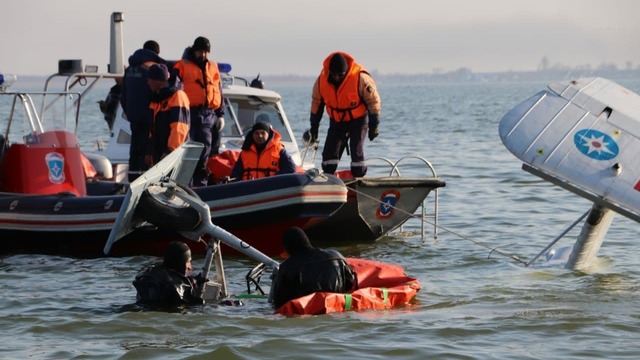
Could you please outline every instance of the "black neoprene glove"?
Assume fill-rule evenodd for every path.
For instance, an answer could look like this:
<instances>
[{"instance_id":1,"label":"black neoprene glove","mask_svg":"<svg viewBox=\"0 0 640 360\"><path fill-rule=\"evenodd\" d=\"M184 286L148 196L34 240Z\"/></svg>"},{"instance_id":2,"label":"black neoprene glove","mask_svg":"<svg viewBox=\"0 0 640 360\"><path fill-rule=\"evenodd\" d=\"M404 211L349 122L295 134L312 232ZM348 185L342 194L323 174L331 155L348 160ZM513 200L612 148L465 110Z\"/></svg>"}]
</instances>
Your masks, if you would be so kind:
<instances>
[{"instance_id":1,"label":"black neoprene glove","mask_svg":"<svg viewBox=\"0 0 640 360\"><path fill-rule=\"evenodd\" d=\"M310 142L313 143L317 141L318 140L318 136L319 126L317 125L311 125L310 132L311 137Z\"/></svg>"},{"instance_id":2,"label":"black neoprene glove","mask_svg":"<svg viewBox=\"0 0 640 360\"><path fill-rule=\"evenodd\" d=\"M379 118L378 114L370 114L368 115L369 121L368 136L370 141L373 141L379 134L378 126L379 124Z\"/></svg>"},{"instance_id":3,"label":"black neoprene glove","mask_svg":"<svg viewBox=\"0 0 640 360\"><path fill-rule=\"evenodd\" d=\"M368 131L368 136L370 141L372 141L379 135L379 131L377 125L375 126L370 125Z\"/></svg>"}]
</instances>

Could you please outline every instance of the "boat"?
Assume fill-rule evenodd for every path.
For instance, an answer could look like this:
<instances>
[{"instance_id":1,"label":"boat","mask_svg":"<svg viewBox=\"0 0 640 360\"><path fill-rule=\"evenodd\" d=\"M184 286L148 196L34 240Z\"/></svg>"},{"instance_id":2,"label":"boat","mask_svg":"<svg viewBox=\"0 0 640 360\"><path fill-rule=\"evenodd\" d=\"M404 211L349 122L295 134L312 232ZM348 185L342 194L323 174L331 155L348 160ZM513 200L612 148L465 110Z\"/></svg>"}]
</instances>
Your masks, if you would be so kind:
<instances>
[{"instance_id":1,"label":"boat","mask_svg":"<svg viewBox=\"0 0 640 360\"><path fill-rule=\"evenodd\" d=\"M308 231L314 243L333 241L374 241L402 226L407 219L418 218L422 219L423 235L426 217L435 217L434 238L437 232L437 187L445 186L427 161L431 176L406 179L400 176L399 167L387 160L392 169L388 176L354 179L339 173L349 184L349 197L344 195L345 184L340 177L321 173L302 155L281 103L281 95L262 86L259 76L251 82L232 75L230 65L221 63L226 123L222 140L222 155L238 152L244 140L244 135L259 115L268 115L271 124L282 136L283 143L302 172L298 174L247 183L220 183L196 191L211 207L215 221L239 236L255 242L256 247L272 255L282 250L280 243L265 246L258 240L266 238L277 239L289 226L298 226ZM25 236L26 241L12 244L22 249L37 251L69 251L87 256L99 255L98 248L84 241L88 237L103 238L114 218L120 203L120 195L126 192L130 133L128 124L119 105L114 120L110 127L110 137L106 143L81 137L77 140L83 144L96 144L95 150L82 152L96 171L93 182L87 184L88 190L102 197L116 191L115 197L104 200L109 202L109 213L102 213L105 203L98 203L95 214L86 214L82 220L53 220L48 218L47 207L35 201L28 207L25 201L19 201L25 212L0 215L0 232L5 231L8 236ZM60 105L70 131L76 133L87 126L81 118L66 114L73 108L80 114L80 100L89 97L89 93L105 80L110 84L123 74L124 60L122 47L123 25L122 13L113 13L111 17L111 42L109 72L101 74L95 66L83 66L81 60L60 60L59 71L46 79L43 92L47 93L38 112L34 104L28 112L37 120L53 114L53 105ZM135 240L120 242L127 245L124 249L114 249L113 254L123 255L152 250L155 254L165 242L160 242L156 248L146 245L158 240L158 234L151 228L136 230ZM425 214L425 200L431 190L435 190L434 214ZM44 240L42 235L53 229L56 236ZM57 206L70 207L68 198ZM5 198L5 207L12 201L10 193ZM323 226L322 222L334 214L335 218ZM421 205L422 215L412 214ZM345 203L349 204L341 212L335 213ZM305 156L311 147L306 143ZM227 171L233 163L227 162ZM8 251L14 248L4 244ZM222 177L218 170L217 181ZM50 200L55 205L60 201ZM61 85L61 89L51 90Z\"/></svg>"},{"instance_id":2,"label":"boat","mask_svg":"<svg viewBox=\"0 0 640 360\"><path fill-rule=\"evenodd\" d=\"M640 223L640 159L637 155L640 149L640 95L608 79L597 77L591 77L553 83L520 103L503 116L499 125L499 135L505 147L523 162L522 168L526 171L592 202L591 208L572 224L533 258L526 265L537 264L536 260L542 256L550 265L561 265L571 270L588 271L592 266L616 213ZM573 245L556 249L552 246L584 219L581 231Z\"/></svg>"},{"instance_id":3,"label":"boat","mask_svg":"<svg viewBox=\"0 0 640 360\"><path fill-rule=\"evenodd\" d=\"M0 88L0 102L5 128L0 143L0 237L0 252L20 251L90 257L102 256L102 246L112 228L129 185L122 177L126 170L116 157L114 164L102 152L81 152L81 141L88 142L78 135L80 128L87 126L81 117L87 110L84 100L100 81L114 79L123 75L122 38L122 13L113 13L111 19L112 50L108 73L101 73L93 66L83 67L81 60L60 60L58 72L46 78L43 91L27 92L11 92L8 87L17 80L15 76L2 76L3 84ZM346 202L347 189L339 179L309 171L243 182L229 183L195 189L194 193L209 205L215 222L237 235L254 243L256 247L269 254L282 253L281 235L291 226L307 227L328 217ZM157 231L154 226L142 226L118 243L111 254L117 256L146 254L159 256L169 241L181 237L175 232ZM244 100L261 113L278 114L281 108L263 100L261 90L247 87L249 93ZM297 147L285 117L283 132L291 141L288 145ZM237 119L245 115L243 108L237 108L237 116L229 117L237 124L228 128L239 130ZM127 137L115 127L114 141ZM108 151L116 151L118 147L108 147ZM52 90L61 84L62 90Z\"/></svg>"},{"instance_id":4,"label":"boat","mask_svg":"<svg viewBox=\"0 0 640 360\"><path fill-rule=\"evenodd\" d=\"M420 283L416 278L407 276L401 266L369 260L352 258L346 258L347 262L357 274L359 288L349 293L316 292L287 302L276 310L276 314L289 315L317 315L349 311L374 310L383 310L402 307L410 305L420 289Z\"/></svg>"},{"instance_id":5,"label":"boat","mask_svg":"<svg viewBox=\"0 0 640 360\"><path fill-rule=\"evenodd\" d=\"M433 225L433 237L437 239L438 219L438 188L445 186L445 182L438 177L431 163L419 156L406 156L394 162L384 158L367 159L368 164L380 163L388 173L358 178L354 178L347 169L336 174L340 182L346 183L349 189L347 203L326 221L316 222L303 228L314 243L339 242L373 242L399 228L410 219L418 219L421 223L421 237L425 237L425 225L431 218ZM229 174L244 141L244 136L253 125L258 116L267 115L273 128L282 135L281 141L300 169L313 169L319 143L310 143L303 137L305 150L301 151L282 104L280 94L265 88L259 76L251 81L233 75L231 64L218 64L222 79L226 122L221 141L221 154L209 160L209 168L215 176L215 180L219 181ZM113 124L112 135L107 143L99 146L98 156L108 159L112 169L113 179L124 181L128 165L130 134L129 126L119 108ZM401 173L401 165L415 165L415 160L427 170L408 177ZM427 196L434 192L433 211L427 212ZM112 46L112 58L121 57L121 50ZM116 45L122 42L112 41Z\"/></svg>"},{"instance_id":6,"label":"boat","mask_svg":"<svg viewBox=\"0 0 640 360\"><path fill-rule=\"evenodd\" d=\"M0 96L8 106L7 126L0 140L0 251L62 254L83 257L101 256L103 245L113 226L130 184L97 178L90 175L92 168L81 152L76 134L64 128L66 113L59 113L44 106L47 111L38 111L32 96L41 95L45 98L62 99L61 103L79 94L68 92L29 93L2 91ZM306 227L329 216L346 202L347 189L340 181L308 171L304 173L289 174L262 179L197 188L192 191L212 209L214 221L240 236L251 241L264 252L279 255L282 251L281 236L288 227L295 226ZM138 229L119 242L111 254L121 256L145 254L160 255L167 243L181 237L176 232L158 231L153 225ZM78 124L82 99L79 95L72 109L76 110L72 124Z\"/></svg>"},{"instance_id":7,"label":"boat","mask_svg":"<svg viewBox=\"0 0 640 360\"><path fill-rule=\"evenodd\" d=\"M367 159L368 164L380 162L389 173L355 179L348 170L337 173L338 183L346 183L349 190L347 203L328 219L303 227L314 243L339 242L373 242L399 228L409 219L418 218L421 222L421 237L425 237L425 224L433 218L433 237L437 238L438 220L438 188L445 186L445 182L437 176L434 167L425 159L418 156L407 156L395 162L382 158ZM300 169L313 169L319 143L310 144L303 136L304 150L300 149L281 102L281 96L276 92L265 88L259 76L251 81L233 76L231 64L218 64L222 79L226 122L221 139L221 154L210 159L209 168L215 176L215 181L220 181L228 175L241 149L245 135L259 116L266 115L270 120L270 125L282 135L281 141ZM106 144L100 144L97 157L108 159L112 169L105 172L113 175L114 180L124 180L127 170L130 136L129 125L122 113L122 109L118 108L110 138ZM400 165L415 165L412 160L418 160L419 165L429 170L410 177L403 176ZM433 212L427 212L426 199L432 190L434 194ZM112 46L112 58L121 56L121 50ZM102 161L92 157L97 166ZM120 44L118 40L111 44ZM414 214L420 208L420 213Z\"/></svg>"}]
</instances>

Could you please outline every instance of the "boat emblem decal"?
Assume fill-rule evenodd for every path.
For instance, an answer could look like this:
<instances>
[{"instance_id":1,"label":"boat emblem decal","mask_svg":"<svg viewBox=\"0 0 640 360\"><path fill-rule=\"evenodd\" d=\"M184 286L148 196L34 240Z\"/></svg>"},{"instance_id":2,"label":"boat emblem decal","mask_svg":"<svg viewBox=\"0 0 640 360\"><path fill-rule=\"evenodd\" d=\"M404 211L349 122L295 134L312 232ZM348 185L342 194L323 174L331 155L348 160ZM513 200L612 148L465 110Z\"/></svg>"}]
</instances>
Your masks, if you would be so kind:
<instances>
[{"instance_id":1,"label":"boat emblem decal","mask_svg":"<svg viewBox=\"0 0 640 360\"><path fill-rule=\"evenodd\" d=\"M56 203L53 208L53 211L56 212L60 211L63 205L63 203L64 202L60 201Z\"/></svg>"},{"instance_id":2,"label":"boat emblem decal","mask_svg":"<svg viewBox=\"0 0 640 360\"><path fill-rule=\"evenodd\" d=\"M610 160L614 158L618 155L619 151L618 145L612 137L600 131L592 129L584 129L577 132L574 136L574 142L578 150L583 154L595 160Z\"/></svg>"},{"instance_id":3,"label":"boat emblem decal","mask_svg":"<svg viewBox=\"0 0 640 360\"><path fill-rule=\"evenodd\" d=\"M56 184L60 184L65 181L64 170L64 158L62 154L55 152L51 152L46 155L45 159L49 172L49 179L51 183Z\"/></svg>"},{"instance_id":4,"label":"boat emblem decal","mask_svg":"<svg viewBox=\"0 0 640 360\"><path fill-rule=\"evenodd\" d=\"M18 206L19 202L18 200L13 200L15 201L12 201L9 207L10 210L16 210L14 209Z\"/></svg>"},{"instance_id":5,"label":"boat emblem decal","mask_svg":"<svg viewBox=\"0 0 640 360\"><path fill-rule=\"evenodd\" d=\"M104 206L104 210L109 210L113 205L113 200L110 200L106 201L106 202Z\"/></svg>"},{"instance_id":6,"label":"boat emblem decal","mask_svg":"<svg viewBox=\"0 0 640 360\"><path fill-rule=\"evenodd\" d=\"M381 204L376 212L376 217L383 219L391 217L393 214L394 209L400 197L399 191L394 190L390 190L385 192L381 194L380 200Z\"/></svg>"}]
</instances>

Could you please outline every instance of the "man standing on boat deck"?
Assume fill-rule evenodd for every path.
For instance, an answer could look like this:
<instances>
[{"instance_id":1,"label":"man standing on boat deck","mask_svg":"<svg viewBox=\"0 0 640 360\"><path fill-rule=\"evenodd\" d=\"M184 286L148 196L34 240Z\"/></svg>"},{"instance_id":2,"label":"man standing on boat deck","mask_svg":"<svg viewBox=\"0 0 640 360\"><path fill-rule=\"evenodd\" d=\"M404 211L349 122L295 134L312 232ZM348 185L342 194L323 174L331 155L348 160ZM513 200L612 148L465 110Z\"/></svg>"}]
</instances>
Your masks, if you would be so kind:
<instances>
[{"instance_id":1,"label":"man standing on boat deck","mask_svg":"<svg viewBox=\"0 0 640 360\"><path fill-rule=\"evenodd\" d=\"M275 129L273 129L268 121L268 115L261 114L246 137L242 147L242 151L231 172L231 178L235 180L248 180L262 178L280 174L284 174L295 173L297 169L296 164L286 150L283 144L280 142L281 136Z\"/></svg>"},{"instance_id":2,"label":"man standing on boat deck","mask_svg":"<svg viewBox=\"0 0 640 360\"><path fill-rule=\"evenodd\" d=\"M155 64L166 64L166 61L159 56L160 49L158 43L152 40L145 42L143 48L135 51L128 59L129 64L124 74L121 100L123 109L127 119L130 123L131 135L128 178L129 182L133 181L148 169L145 159L149 145L149 141L150 125L152 121L149 106L151 91L147 84L147 73L149 68Z\"/></svg>"},{"instance_id":3,"label":"man standing on boat deck","mask_svg":"<svg viewBox=\"0 0 640 360\"><path fill-rule=\"evenodd\" d=\"M345 293L357 289L357 276L340 253L334 250L314 248L303 230L298 227L291 227L283 234L283 245L289 256L280 265L272 285L274 288L272 292L276 309L280 307L289 301L315 292L328 292Z\"/></svg>"},{"instance_id":4,"label":"man standing on boat deck","mask_svg":"<svg viewBox=\"0 0 640 360\"><path fill-rule=\"evenodd\" d=\"M217 63L207 58L211 48L209 40L204 37L197 37L192 46L185 49L182 59L175 63L174 67L188 97L191 105L191 123L190 134L191 140L199 142L205 145L195 170L191 185L195 187L208 186L209 172L206 166L208 158L219 153L221 134L224 124L224 111L221 79Z\"/></svg>"},{"instance_id":5,"label":"man standing on boat deck","mask_svg":"<svg viewBox=\"0 0 640 360\"><path fill-rule=\"evenodd\" d=\"M151 99L149 106L153 115L153 124L151 128L150 144L147 154L147 164L150 166L157 163L187 140L189 136L190 113L189 100L186 94L183 90L168 86L169 74L168 68L163 64L154 64L148 69L147 79L148 85L151 90Z\"/></svg>"},{"instance_id":6,"label":"man standing on boat deck","mask_svg":"<svg viewBox=\"0 0 640 360\"><path fill-rule=\"evenodd\" d=\"M324 107L326 107L330 123L322 154L322 168L325 173L334 174L348 140L351 157L351 172L356 177L363 177L367 171L364 155L364 142L368 132L369 141L373 141L378 135L379 115L381 108L381 103L375 83L365 68L354 60L352 56L344 52L333 52L324 61L322 70L313 87L310 120L311 143L317 141L319 125L323 115Z\"/></svg>"}]
</instances>

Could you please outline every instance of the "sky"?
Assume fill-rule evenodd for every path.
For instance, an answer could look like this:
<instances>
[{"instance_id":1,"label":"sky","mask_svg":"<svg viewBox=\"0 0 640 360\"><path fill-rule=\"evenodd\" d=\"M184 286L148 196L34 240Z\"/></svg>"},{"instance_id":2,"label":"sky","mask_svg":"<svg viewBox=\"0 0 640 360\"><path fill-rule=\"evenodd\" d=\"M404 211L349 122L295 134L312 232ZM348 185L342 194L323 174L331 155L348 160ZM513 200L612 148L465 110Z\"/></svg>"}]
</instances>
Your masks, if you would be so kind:
<instances>
[{"instance_id":1,"label":"sky","mask_svg":"<svg viewBox=\"0 0 640 360\"><path fill-rule=\"evenodd\" d=\"M211 59L231 63L236 75L317 75L324 59L334 50L346 51L369 70L385 74L427 73L453 71L463 67L479 72L536 70L544 56L551 65L578 66L589 65L594 68L603 63L614 63L619 68L640 67L640 1L632 0L346 0L109 0L2 0L0 26L0 72L20 75L48 75L56 72L59 59L82 59L85 65L97 65L104 72L109 61L109 28L111 12L123 12L125 59L147 40L154 39L160 44L162 57L176 60L198 35L210 38L212 45Z\"/></svg>"}]
</instances>

